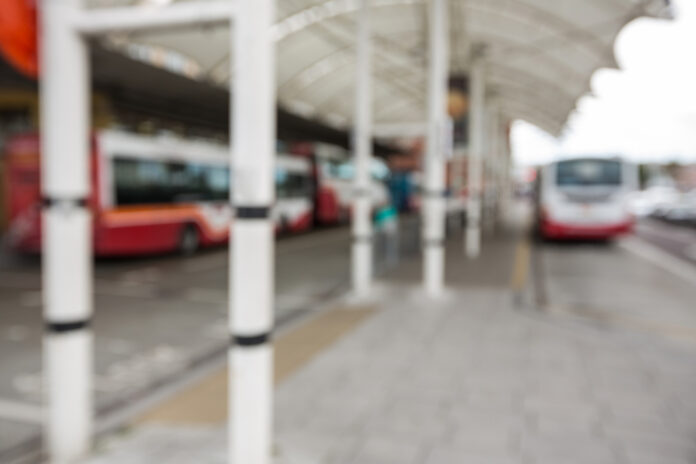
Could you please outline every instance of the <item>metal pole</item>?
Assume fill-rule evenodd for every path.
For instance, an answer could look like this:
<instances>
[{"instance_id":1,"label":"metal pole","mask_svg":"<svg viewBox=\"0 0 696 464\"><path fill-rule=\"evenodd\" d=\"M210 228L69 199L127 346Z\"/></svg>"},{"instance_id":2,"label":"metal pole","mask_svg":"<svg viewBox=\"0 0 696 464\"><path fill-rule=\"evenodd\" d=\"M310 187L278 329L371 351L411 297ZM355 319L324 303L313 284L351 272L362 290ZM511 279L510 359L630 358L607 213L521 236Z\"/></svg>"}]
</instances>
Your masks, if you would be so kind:
<instances>
[{"instance_id":1,"label":"metal pole","mask_svg":"<svg viewBox=\"0 0 696 464\"><path fill-rule=\"evenodd\" d=\"M496 214L497 198L499 186L499 149L498 126L498 112L496 107L495 100L489 100L488 111L488 125L486 133L487 139L486 161L487 171L484 196L485 212L484 220L487 231L491 232L495 229L496 221Z\"/></svg>"},{"instance_id":2,"label":"metal pole","mask_svg":"<svg viewBox=\"0 0 696 464\"><path fill-rule=\"evenodd\" d=\"M472 58L469 87L470 87L470 109L468 187L467 212L467 226L465 242L466 255L470 258L479 257L481 245L481 231L480 226L481 216L482 161L485 142L485 74L483 58L479 55Z\"/></svg>"},{"instance_id":3,"label":"metal pole","mask_svg":"<svg viewBox=\"0 0 696 464\"><path fill-rule=\"evenodd\" d=\"M507 186L507 162L506 145L504 124L501 124L499 113L498 125L496 128L496 132L498 151L498 181L497 202L498 206L497 215L497 219L499 223L504 224L504 219L507 213L507 202L506 198Z\"/></svg>"},{"instance_id":4,"label":"metal pole","mask_svg":"<svg viewBox=\"0 0 696 464\"><path fill-rule=\"evenodd\" d=\"M510 148L509 131L509 123L502 128L503 157L504 155L503 164L503 176L504 188L502 202L502 213L505 217L510 213L513 195L513 174L512 169L513 165Z\"/></svg>"},{"instance_id":5,"label":"metal pole","mask_svg":"<svg viewBox=\"0 0 696 464\"><path fill-rule=\"evenodd\" d=\"M90 191L89 168L89 72L87 46L71 25L71 19L82 6L80 0L45 0L40 3L41 76L40 80L43 223L43 282L44 314L47 330L44 340L45 375L47 411L46 426L46 447L51 463L74 463L90 452L92 431L92 355L93 339L89 325L93 310L92 293L91 216L88 206Z\"/></svg>"},{"instance_id":6,"label":"metal pole","mask_svg":"<svg viewBox=\"0 0 696 464\"><path fill-rule=\"evenodd\" d=\"M354 192L352 226L353 232L352 259L352 279L354 292L358 295L364 295L369 291L373 274L372 263L373 250L371 216L370 175L370 168L372 157L372 141L371 137L372 125L371 92L371 58L370 15L369 0L360 0L357 25L357 56L356 97L354 142L356 171L354 181Z\"/></svg>"},{"instance_id":7,"label":"metal pole","mask_svg":"<svg viewBox=\"0 0 696 464\"><path fill-rule=\"evenodd\" d=\"M272 439L273 352L271 342L273 323L274 265L274 228L270 214L275 195L274 182L275 135L275 54L270 28L274 20L274 0L246 0L239 2L236 21L231 39L235 57L232 73L234 77L231 107L232 139L231 170L233 197L236 216L231 227L230 280L230 328L232 336L229 391L230 441L230 462L238 464L267 464L271 463Z\"/></svg>"},{"instance_id":8,"label":"metal pole","mask_svg":"<svg viewBox=\"0 0 696 464\"><path fill-rule=\"evenodd\" d=\"M429 56L428 134L424 170L423 213L424 281L425 290L433 296L441 293L444 286L444 269L445 181L444 136L447 119L446 108L446 98L448 74L449 38L447 0L430 0L429 5L430 12L429 23Z\"/></svg>"}]
</instances>

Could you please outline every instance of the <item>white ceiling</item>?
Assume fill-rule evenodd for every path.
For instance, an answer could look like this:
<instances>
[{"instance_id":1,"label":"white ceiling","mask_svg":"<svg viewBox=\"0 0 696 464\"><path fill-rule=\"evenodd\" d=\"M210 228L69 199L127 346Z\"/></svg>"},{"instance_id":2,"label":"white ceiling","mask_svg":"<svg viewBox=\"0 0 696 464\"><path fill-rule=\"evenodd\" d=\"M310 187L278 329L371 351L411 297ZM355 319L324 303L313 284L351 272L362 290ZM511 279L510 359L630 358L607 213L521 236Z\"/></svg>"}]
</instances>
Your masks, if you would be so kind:
<instances>
[{"instance_id":1,"label":"white ceiling","mask_svg":"<svg viewBox=\"0 0 696 464\"><path fill-rule=\"evenodd\" d=\"M559 134L579 97L588 92L591 75L600 67L616 67L613 51L615 37L627 23L640 16L668 17L667 0L450 0L450 63L452 75L466 75L471 46L483 48L485 55L489 95L494 97L506 120L523 119L554 135ZM278 58L277 73L279 102L290 110L339 126L350 127L353 110L355 65L354 45L356 0L277 0L278 21L272 32L277 41ZM424 120L427 70L427 2L423 0L372 0L372 13L375 123L382 124L418 122ZM193 59L202 71L201 77L225 86L230 79L229 29L225 27L207 27L180 31L132 34L122 38L132 42L163 47ZM89 0L94 7L127 3L143 3L129 0ZM207 0L184 0L203 3Z\"/></svg>"}]
</instances>

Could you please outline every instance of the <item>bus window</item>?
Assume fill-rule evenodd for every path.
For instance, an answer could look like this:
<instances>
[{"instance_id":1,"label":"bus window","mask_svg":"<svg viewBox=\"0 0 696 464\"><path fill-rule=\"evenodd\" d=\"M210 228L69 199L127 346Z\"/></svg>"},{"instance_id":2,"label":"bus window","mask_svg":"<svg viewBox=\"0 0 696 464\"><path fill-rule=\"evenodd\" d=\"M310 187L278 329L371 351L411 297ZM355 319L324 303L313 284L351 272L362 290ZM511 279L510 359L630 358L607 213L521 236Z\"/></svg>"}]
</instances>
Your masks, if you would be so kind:
<instances>
[{"instance_id":1,"label":"bus window","mask_svg":"<svg viewBox=\"0 0 696 464\"><path fill-rule=\"evenodd\" d=\"M130 158L114 158L114 164L116 200L117 205L152 204L181 203L203 201L227 201L229 194L229 169L221 166L208 166L175 162L162 162Z\"/></svg>"},{"instance_id":2,"label":"bus window","mask_svg":"<svg viewBox=\"0 0 696 464\"><path fill-rule=\"evenodd\" d=\"M171 200L168 190L168 175L165 165L159 162L129 158L119 158L114 160L114 176L116 199L118 205L148 204L157 203L166 203Z\"/></svg>"},{"instance_id":3,"label":"bus window","mask_svg":"<svg viewBox=\"0 0 696 464\"><path fill-rule=\"evenodd\" d=\"M298 198L311 196L313 189L311 179L308 175L297 173L289 172L285 169L281 168L277 168L275 177L276 185L276 193L278 198Z\"/></svg>"},{"instance_id":4,"label":"bus window","mask_svg":"<svg viewBox=\"0 0 696 464\"><path fill-rule=\"evenodd\" d=\"M617 186L621 184L621 164L619 161L595 159L581 159L577 160L560 161L557 165L556 182L558 186L591 186L595 185L606 186Z\"/></svg>"},{"instance_id":5,"label":"bus window","mask_svg":"<svg viewBox=\"0 0 696 464\"><path fill-rule=\"evenodd\" d=\"M203 188L204 184L203 169L200 165L171 162L166 164L168 171L170 182L169 186L171 194L171 201L178 203L182 202L197 201L203 200Z\"/></svg>"},{"instance_id":6,"label":"bus window","mask_svg":"<svg viewBox=\"0 0 696 464\"><path fill-rule=\"evenodd\" d=\"M208 167L205 172L205 187L208 195L208 199L215 201L229 201L230 172L228 168L220 167Z\"/></svg>"}]
</instances>

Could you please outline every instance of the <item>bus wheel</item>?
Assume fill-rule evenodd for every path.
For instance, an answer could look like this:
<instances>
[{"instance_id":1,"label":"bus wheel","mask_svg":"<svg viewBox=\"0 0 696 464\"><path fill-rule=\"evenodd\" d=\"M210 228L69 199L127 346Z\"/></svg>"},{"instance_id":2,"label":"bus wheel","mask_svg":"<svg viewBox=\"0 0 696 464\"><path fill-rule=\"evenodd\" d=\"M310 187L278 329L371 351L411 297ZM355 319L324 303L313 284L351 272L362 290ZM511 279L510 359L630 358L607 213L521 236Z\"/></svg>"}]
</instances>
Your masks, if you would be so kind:
<instances>
[{"instance_id":1,"label":"bus wheel","mask_svg":"<svg viewBox=\"0 0 696 464\"><path fill-rule=\"evenodd\" d=\"M189 224L184 226L181 232L179 240L179 246L178 246L180 254L185 256L189 256L195 253L198 248L200 244L199 236L197 228L193 224Z\"/></svg>"}]
</instances>

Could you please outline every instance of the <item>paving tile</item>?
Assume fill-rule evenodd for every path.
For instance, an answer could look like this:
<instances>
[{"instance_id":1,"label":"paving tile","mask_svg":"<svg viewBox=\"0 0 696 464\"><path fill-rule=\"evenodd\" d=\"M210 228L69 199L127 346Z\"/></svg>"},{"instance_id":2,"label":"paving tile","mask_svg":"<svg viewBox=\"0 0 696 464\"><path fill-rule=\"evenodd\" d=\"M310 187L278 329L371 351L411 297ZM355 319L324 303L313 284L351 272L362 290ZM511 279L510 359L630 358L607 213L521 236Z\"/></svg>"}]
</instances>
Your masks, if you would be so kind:
<instances>
[{"instance_id":1,"label":"paving tile","mask_svg":"<svg viewBox=\"0 0 696 464\"><path fill-rule=\"evenodd\" d=\"M522 453L536 463L574 463L612 464L621 462L616 449L612 447L610 443L599 437L580 435L576 433L560 433L550 437L543 437L532 434L522 435L521 444Z\"/></svg>"},{"instance_id":2,"label":"paving tile","mask_svg":"<svg viewBox=\"0 0 696 464\"><path fill-rule=\"evenodd\" d=\"M421 443L414 440L406 442L402 440L391 440L387 438L379 436L373 436L367 438L358 448L357 452L350 462L357 464L394 464L392 463L415 464L420 463L424 458L426 452Z\"/></svg>"},{"instance_id":3,"label":"paving tile","mask_svg":"<svg viewBox=\"0 0 696 464\"><path fill-rule=\"evenodd\" d=\"M677 371L673 348L645 347L631 339L583 325L557 324L554 320L518 314L493 290L470 290L450 293L451 300L427 305L396 288L391 302L353 332L328 349L322 350L276 389L276 464L479 464L694 464L696 420L690 369L693 358L677 356L685 372L670 380L655 374L661 358L670 357L669 373ZM170 434L168 440L178 440L183 447L196 442L200 453L166 446L167 434L133 437L113 455L126 460L142 455L146 460L178 464L182 460L206 464L224 462L224 434L189 440ZM115 464L127 461L106 459L89 464Z\"/></svg>"},{"instance_id":4,"label":"paving tile","mask_svg":"<svg viewBox=\"0 0 696 464\"><path fill-rule=\"evenodd\" d=\"M621 445L630 459L641 458L654 458L661 457L675 459L690 459L696 463L696 440L692 437L684 437L670 432L663 429L654 429L650 431L639 431L620 428L608 427L604 426L604 434L608 440Z\"/></svg>"},{"instance_id":5,"label":"paving tile","mask_svg":"<svg viewBox=\"0 0 696 464\"><path fill-rule=\"evenodd\" d=\"M455 448L447 447L439 447L428 454L424 464L518 464L525 464L521 457L516 457L510 456L504 452L472 453Z\"/></svg>"}]
</instances>

